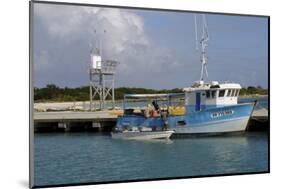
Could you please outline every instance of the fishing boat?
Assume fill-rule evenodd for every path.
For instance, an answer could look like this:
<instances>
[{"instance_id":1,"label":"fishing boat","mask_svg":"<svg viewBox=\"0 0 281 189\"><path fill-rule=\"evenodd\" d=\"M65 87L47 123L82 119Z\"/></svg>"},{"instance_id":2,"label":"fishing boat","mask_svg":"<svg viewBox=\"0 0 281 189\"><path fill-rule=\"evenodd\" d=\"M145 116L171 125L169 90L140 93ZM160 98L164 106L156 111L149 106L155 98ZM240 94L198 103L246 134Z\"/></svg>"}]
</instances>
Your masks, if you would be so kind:
<instances>
[{"instance_id":1,"label":"fishing boat","mask_svg":"<svg viewBox=\"0 0 281 189\"><path fill-rule=\"evenodd\" d=\"M232 82L224 82L220 83L217 81L204 82L204 76L208 77L207 66L207 57L206 52L207 42L209 39L205 15L202 15L202 20L203 26L202 37L200 41L201 49L201 71L200 80L195 82L191 87L183 88L182 93L170 94L130 94L124 95L124 104L123 102L124 115L118 116L117 124L116 127L121 128L131 125L135 127L146 127L155 130L163 128L163 126L175 131L173 135L188 134L216 134L238 132L242 132L246 130L249 119L254 109L255 103L238 103L238 99L241 88L240 84ZM152 105L153 109L144 108L138 112L126 107L126 100L128 97L133 98L143 98L150 99ZM171 110L177 109L172 104L174 98L178 98L183 99L183 111L176 112ZM159 106L158 102L162 102L166 102L165 106ZM198 44L197 35L197 24L195 24L196 30L196 44ZM163 116L163 112L167 112Z\"/></svg>"}]
</instances>

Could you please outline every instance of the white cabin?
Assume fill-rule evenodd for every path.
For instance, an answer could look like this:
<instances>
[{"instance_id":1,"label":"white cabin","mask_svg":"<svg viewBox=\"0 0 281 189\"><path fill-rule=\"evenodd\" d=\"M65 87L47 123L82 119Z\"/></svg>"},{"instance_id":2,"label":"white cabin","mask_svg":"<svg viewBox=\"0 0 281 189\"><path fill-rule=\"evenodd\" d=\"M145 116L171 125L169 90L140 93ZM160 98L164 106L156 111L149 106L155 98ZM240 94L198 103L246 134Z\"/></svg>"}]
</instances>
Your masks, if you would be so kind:
<instances>
[{"instance_id":1,"label":"white cabin","mask_svg":"<svg viewBox=\"0 0 281 189\"><path fill-rule=\"evenodd\" d=\"M203 110L207 108L225 106L230 105L234 105L238 103L238 100L239 92L241 88L240 84L234 83L220 83L220 85L217 81L213 81L210 83L205 83L202 81L195 82L194 86L187 88L182 89L185 93L185 102L186 110L190 112L191 111L199 111Z\"/></svg>"}]
</instances>

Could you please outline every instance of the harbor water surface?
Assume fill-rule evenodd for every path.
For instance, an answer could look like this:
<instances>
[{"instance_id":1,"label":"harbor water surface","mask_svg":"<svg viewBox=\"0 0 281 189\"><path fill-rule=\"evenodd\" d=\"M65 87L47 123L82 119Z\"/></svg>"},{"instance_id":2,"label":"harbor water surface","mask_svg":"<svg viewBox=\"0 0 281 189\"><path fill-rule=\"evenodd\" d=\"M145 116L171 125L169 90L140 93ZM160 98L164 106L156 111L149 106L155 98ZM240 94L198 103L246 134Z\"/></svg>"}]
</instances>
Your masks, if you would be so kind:
<instances>
[{"instance_id":1,"label":"harbor water surface","mask_svg":"<svg viewBox=\"0 0 281 189\"><path fill-rule=\"evenodd\" d=\"M251 132L236 136L199 137L180 139L148 141L136 141L114 140L109 134L95 133L72 133L50 134L35 134L35 144L35 186L78 183L99 182L142 179L160 178L190 176L241 173L262 172L268 170L268 137L267 133L259 132Z\"/></svg>"}]
</instances>

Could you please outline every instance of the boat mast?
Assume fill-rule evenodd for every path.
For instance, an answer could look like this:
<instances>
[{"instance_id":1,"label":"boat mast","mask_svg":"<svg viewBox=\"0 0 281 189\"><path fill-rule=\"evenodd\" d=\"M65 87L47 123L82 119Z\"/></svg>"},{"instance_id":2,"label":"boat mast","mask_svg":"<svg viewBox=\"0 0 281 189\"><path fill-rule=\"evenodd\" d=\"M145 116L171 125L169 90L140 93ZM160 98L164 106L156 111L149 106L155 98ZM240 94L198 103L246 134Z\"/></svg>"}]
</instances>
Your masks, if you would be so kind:
<instances>
[{"instance_id":1,"label":"boat mast","mask_svg":"<svg viewBox=\"0 0 281 189\"><path fill-rule=\"evenodd\" d=\"M201 48L201 72L200 81L204 81L204 69L205 71L206 77L208 77L207 64L207 60L206 47L208 46L207 42L209 41L209 37L208 32L207 23L205 15L203 13L202 18L202 34L200 42ZM196 44L196 48L198 51L198 47L197 30L197 24L196 15L194 15L195 30Z\"/></svg>"}]
</instances>

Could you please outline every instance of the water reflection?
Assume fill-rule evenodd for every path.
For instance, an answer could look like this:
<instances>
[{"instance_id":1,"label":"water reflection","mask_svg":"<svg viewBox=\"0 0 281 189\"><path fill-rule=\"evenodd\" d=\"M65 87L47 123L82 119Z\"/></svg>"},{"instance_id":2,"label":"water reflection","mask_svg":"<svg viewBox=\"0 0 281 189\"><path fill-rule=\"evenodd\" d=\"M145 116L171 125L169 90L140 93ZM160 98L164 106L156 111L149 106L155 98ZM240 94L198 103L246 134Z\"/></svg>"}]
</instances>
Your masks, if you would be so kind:
<instances>
[{"instance_id":1,"label":"water reflection","mask_svg":"<svg viewBox=\"0 0 281 189\"><path fill-rule=\"evenodd\" d=\"M66 184L81 182L93 182L158 178L205 175L233 173L241 173L263 171L268 170L268 137L266 133L253 133L237 136L211 137L203 137L165 140L161 139L141 141L125 140L113 140L109 134L85 133L71 133L65 134L35 134L35 181L36 185L55 184Z\"/></svg>"}]
</instances>

